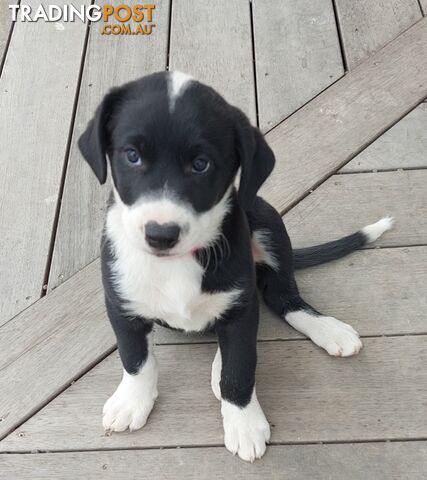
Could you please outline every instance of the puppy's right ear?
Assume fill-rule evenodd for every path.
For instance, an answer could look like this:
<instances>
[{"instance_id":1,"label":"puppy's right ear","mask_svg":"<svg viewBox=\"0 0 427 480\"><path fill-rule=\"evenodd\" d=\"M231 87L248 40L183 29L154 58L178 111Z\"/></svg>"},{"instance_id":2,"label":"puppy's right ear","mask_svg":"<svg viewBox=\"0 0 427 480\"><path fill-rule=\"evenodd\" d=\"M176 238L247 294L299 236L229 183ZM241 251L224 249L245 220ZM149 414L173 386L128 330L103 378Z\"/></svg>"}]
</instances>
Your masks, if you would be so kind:
<instances>
[{"instance_id":1,"label":"puppy's right ear","mask_svg":"<svg viewBox=\"0 0 427 480\"><path fill-rule=\"evenodd\" d=\"M78 146L84 158L88 163L101 184L105 183L107 175L107 165L106 156L110 145L109 144L110 135L108 129L108 123L111 117L113 108L118 98L119 94L118 89L115 89L106 95L101 103L98 107L93 118L89 122L85 130L78 140Z\"/></svg>"}]
</instances>

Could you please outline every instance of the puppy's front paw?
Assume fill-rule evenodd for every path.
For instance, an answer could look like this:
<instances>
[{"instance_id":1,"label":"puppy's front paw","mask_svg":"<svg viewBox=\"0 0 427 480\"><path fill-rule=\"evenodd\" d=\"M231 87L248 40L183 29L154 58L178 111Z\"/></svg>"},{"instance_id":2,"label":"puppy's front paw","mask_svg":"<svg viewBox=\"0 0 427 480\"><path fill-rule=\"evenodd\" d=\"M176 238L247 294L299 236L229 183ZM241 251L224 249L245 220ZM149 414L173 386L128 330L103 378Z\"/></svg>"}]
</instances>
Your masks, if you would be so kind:
<instances>
[{"instance_id":1,"label":"puppy's front paw","mask_svg":"<svg viewBox=\"0 0 427 480\"><path fill-rule=\"evenodd\" d=\"M157 387L154 385L136 385L128 378L124 377L114 394L108 399L103 408L103 426L106 431L111 431L122 432L129 428L130 431L136 430L142 428L145 424L157 398Z\"/></svg>"},{"instance_id":2,"label":"puppy's front paw","mask_svg":"<svg viewBox=\"0 0 427 480\"><path fill-rule=\"evenodd\" d=\"M130 431L136 430L142 428L145 424L154 405L154 399L148 400L150 399L128 398L124 396L119 392L117 390L106 402L103 409L103 426L106 431L113 431L122 432L129 428Z\"/></svg>"},{"instance_id":3,"label":"puppy's front paw","mask_svg":"<svg viewBox=\"0 0 427 480\"><path fill-rule=\"evenodd\" d=\"M257 458L261 458L264 454L266 450L266 445L270 438L270 427L260 406L254 390L250 403L246 407L241 408L222 399L222 405L221 412L223 417L224 435L224 440L226 448L235 456L236 452L241 459L252 462Z\"/></svg>"}]
</instances>

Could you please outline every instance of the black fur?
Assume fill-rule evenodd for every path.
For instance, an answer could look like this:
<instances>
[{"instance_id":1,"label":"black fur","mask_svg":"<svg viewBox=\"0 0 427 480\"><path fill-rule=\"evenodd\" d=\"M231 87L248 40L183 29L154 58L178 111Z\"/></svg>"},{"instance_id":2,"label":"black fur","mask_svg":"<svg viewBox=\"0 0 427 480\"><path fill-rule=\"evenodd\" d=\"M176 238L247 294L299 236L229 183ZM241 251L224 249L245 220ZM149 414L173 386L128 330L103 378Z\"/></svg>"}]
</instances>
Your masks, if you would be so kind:
<instances>
[{"instance_id":1,"label":"black fur","mask_svg":"<svg viewBox=\"0 0 427 480\"><path fill-rule=\"evenodd\" d=\"M295 269L301 269L325 263L341 258L362 247L368 243L368 240L365 234L359 231L343 238L315 246L293 250Z\"/></svg>"}]
</instances>

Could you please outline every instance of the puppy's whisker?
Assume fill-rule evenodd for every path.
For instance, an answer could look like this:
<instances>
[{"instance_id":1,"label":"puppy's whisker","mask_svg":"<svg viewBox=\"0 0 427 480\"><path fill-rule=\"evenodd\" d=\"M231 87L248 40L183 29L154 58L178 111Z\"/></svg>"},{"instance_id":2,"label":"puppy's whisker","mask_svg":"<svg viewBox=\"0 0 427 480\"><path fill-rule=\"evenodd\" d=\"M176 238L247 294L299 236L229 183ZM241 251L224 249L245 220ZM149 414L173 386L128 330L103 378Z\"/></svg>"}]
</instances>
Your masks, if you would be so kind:
<instances>
[{"instance_id":1,"label":"puppy's whisker","mask_svg":"<svg viewBox=\"0 0 427 480\"><path fill-rule=\"evenodd\" d=\"M230 257L231 253L231 249L228 241L222 232L220 232L217 237L213 239L211 243L206 249L210 258L211 254L215 261L213 270L216 271L218 267L222 262ZM208 268L209 264L205 266Z\"/></svg>"},{"instance_id":2,"label":"puppy's whisker","mask_svg":"<svg viewBox=\"0 0 427 480\"><path fill-rule=\"evenodd\" d=\"M206 270L209 266L211 258L211 254L210 249L206 249L206 256L207 260L206 265Z\"/></svg>"},{"instance_id":3,"label":"puppy's whisker","mask_svg":"<svg viewBox=\"0 0 427 480\"><path fill-rule=\"evenodd\" d=\"M227 259L230 257L231 253L231 249L228 241L224 234L221 231L220 236L221 241L224 243L226 254L224 258Z\"/></svg>"},{"instance_id":4,"label":"puppy's whisker","mask_svg":"<svg viewBox=\"0 0 427 480\"><path fill-rule=\"evenodd\" d=\"M209 268L211 257L211 249L210 245L199 250L198 252L200 255L200 261L206 270Z\"/></svg>"},{"instance_id":5,"label":"puppy's whisker","mask_svg":"<svg viewBox=\"0 0 427 480\"><path fill-rule=\"evenodd\" d=\"M215 239L214 245L213 243L212 249L211 249L214 256L214 267L213 271L215 272L217 270L218 264L218 259L216 250L217 244Z\"/></svg>"}]
</instances>

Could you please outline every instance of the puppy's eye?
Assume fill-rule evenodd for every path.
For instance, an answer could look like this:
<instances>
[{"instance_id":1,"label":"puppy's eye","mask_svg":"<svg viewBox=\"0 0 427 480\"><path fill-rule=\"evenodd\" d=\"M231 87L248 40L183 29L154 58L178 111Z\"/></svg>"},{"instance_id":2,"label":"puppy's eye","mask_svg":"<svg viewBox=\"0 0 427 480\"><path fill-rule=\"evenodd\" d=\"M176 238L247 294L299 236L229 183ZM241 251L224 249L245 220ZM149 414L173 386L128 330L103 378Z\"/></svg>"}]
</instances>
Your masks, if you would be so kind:
<instances>
[{"instance_id":1,"label":"puppy's eye","mask_svg":"<svg viewBox=\"0 0 427 480\"><path fill-rule=\"evenodd\" d=\"M127 161L133 165L141 165L142 161L140 155L136 150L132 148L127 148L129 149L126 149L125 153Z\"/></svg>"},{"instance_id":2,"label":"puppy's eye","mask_svg":"<svg viewBox=\"0 0 427 480\"><path fill-rule=\"evenodd\" d=\"M210 162L207 158L203 157L197 157L193 160L192 165L192 172L196 174L202 174L208 171L210 167Z\"/></svg>"}]
</instances>

